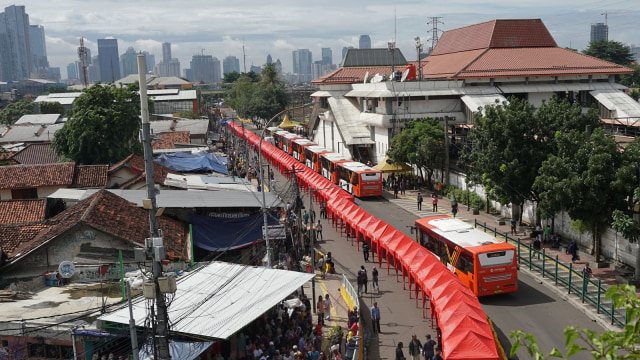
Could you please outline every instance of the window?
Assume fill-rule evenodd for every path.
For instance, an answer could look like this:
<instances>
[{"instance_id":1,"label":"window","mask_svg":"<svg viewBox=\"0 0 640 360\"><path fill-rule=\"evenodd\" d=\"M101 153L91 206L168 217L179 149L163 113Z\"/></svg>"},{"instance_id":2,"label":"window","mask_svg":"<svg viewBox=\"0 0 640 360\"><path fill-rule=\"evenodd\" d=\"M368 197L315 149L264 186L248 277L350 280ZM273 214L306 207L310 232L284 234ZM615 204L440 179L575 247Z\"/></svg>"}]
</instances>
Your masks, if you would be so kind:
<instances>
[{"instance_id":1,"label":"window","mask_svg":"<svg viewBox=\"0 0 640 360\"><path fill-rule=\"evenodd\" d=\"M24 189L12 189L11 191L12 199L37 199L38 197L37 189L35 188L28 188Z\"/></svg>"},{"instance_id":2,"label":"window","mask_svg":"<svg viewBox=\"0 0 640 360\"><path fill-rule=\"evenodd\" d=\"M486 253L478 254L478 259L480 264L483 268L495 266L502 266L509 265L513 263L514 255L514 250L505 250L503 251L497 251Z\"/></svg>"}]
</instances>

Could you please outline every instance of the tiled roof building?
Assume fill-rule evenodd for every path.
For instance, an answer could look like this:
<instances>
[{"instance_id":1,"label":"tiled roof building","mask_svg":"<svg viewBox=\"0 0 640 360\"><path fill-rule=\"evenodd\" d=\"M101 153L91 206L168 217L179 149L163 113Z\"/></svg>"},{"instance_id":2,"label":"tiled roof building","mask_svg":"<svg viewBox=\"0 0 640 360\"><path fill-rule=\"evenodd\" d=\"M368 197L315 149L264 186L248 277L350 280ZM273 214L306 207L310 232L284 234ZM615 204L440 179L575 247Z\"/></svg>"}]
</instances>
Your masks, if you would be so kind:
<instances>
[{"instance_id":1,"label":"tiled roof building","mask_svg":"<svg viewBox=\"0 0 640 360\"><path fill-rule=\"evenodd\" d=\"M18 200L0 201L0 225L19 224L39 222L45 220L46 200L42 199L28 199L26 200Z\"/></svg>"},{"instance_id":2,"label":"tiled roof building","mask_svg":"<svg viewBox=\"0 0 640 360\"><path fill-rule=\"evenodd\" d=\"M46 164L63 162L63 160L56 152L54 148L52 148L50 142L46 142L44 143L37 143L29 144L23 149L11 156L12 160L19 164L27 164L31 165L38 164Z\"/></svg>"},{"instance_id":3,"label":"tiled roof building","mask_svg":"<svg viewBox=\"0 0 640 360\"><path fill-rule=\"evenodd\" d=\"M110 188L115 186L122 189L126 189L128 188L135 189L146 186L145 179L146 175L145 168L145 163L143 158L135 154L131 154L126 158L110 167L108 171L110 178L108 186ZM154 175L154 183L162 185L168 173L169 174L178 174L178 173L164 166L153 163Z\"/></svg>"}]
</instances>

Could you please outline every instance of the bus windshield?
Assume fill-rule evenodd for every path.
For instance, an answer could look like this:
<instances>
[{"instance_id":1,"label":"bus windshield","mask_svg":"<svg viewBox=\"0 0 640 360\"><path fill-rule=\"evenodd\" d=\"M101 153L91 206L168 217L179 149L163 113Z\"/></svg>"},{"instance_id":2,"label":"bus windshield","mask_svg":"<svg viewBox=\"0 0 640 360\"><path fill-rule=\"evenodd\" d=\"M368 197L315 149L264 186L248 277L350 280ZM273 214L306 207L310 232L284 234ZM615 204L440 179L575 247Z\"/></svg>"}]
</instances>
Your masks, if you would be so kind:
<instances>
[{"instance_id":1,"label":"bus windshield","mask_svg":"<svg viewBox=\"0 0 640 360\"><path fill-rule=\"evenodd\" d=\"M513 263L514 255L514 250L501 250L503 251L498 251L483 253L478 254L478 259L481 267L486 268L488 267L509 265Z\"/></svg>"},{"instance_id":2,"label":"bus windshield","mask_svg":"<svg viewBox=\"0 0 640 360\"><path fill-rule=\"evenodd\" d=\"M381 176L381 173L377 172L375 173L363 173L362 176L362 180L365 181L376 181L380 180Z\"/></svg>"}]
</instances>

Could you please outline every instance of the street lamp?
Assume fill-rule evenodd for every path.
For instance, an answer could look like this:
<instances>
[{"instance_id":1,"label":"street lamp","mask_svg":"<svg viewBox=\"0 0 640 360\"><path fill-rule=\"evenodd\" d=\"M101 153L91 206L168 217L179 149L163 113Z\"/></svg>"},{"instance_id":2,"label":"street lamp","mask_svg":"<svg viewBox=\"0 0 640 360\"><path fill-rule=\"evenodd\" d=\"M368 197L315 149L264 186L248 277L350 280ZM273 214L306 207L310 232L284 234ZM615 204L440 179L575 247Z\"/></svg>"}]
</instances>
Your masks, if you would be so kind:
<instances>
[{"instance_id":1,"label":"street lamp","mask_svg":"<svg viewBox=\"0 0 640 360\"><path fill-rule=\"evenodd\" d=\"M271 122L272 122L281 115L286 112L303 107L306 107L317 102L311 102L313 103L305 104L286 109L281 111L275 115L265 124L260 136L259 147L259 155L260 181L263 187L264 185L264 179L262 159L262 143L264 138L265 132L269 126ZM266 196L264 190L262 192L262 204L263 218L265 231L264 233L265 237L265 241L267 256L267 266L271 269L271 258L269 242L268 227L267 211L266 204Z\"/></svg>"},{"instance_id":2,"label":"street lamp","mask_svg":"<svg viewBox=\"0 0 640 360\"><path fill-rule=\"evenodd\" d=\"M423 49L423 45L419 36L414 37L417 52L418 64L418 81L422 80L421 79L422 74L421 63L421 54Z\"/></svg>"}]
</instances>

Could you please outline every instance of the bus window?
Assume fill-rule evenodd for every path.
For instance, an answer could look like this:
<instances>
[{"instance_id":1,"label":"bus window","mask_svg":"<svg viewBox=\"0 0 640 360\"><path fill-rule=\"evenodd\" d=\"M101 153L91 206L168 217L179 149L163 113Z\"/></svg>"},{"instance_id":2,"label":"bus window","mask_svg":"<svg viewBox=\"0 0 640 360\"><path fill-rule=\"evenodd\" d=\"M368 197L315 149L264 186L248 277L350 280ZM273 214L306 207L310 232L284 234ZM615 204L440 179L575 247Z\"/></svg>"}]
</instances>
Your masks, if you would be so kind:
<instances>
[{"instance_id":1,"label":"bus window","mask_svg":"<svg viewBox=\"0 0 640 360\"><path fill-rule=\"evenodd\" d=\"M474 263L472 255L464 251L460 254L460 256L456 264L456 268L466 274L467 273L473 274L474 272Z\"/></svg>"},{"instance_id":2,"label":"bus window","mask_svg":"<svg viewBox=\"0 0 640 360\"><path fill-rule=\"evenodd\" d=\"M359 183L359 176L358 174L354 172L355 173L351 173L350 180L353 186L360 184Z\"/></svg>"},{"instance_id":3,"label":"bus window","mask_svg":"<svg viewBox=\"0 0 640 360\"><path fill-rule=\"evenodd\" d=\"M363 181L375 181L380 180L381 176L381 173L364 173L362 174L363 178Z\"/></svg>"},{"instance_id":4,"label":"bus window","mask_svg":"<svg viewBox=\"0 0 640 360\"><path fill-rule=\"evenodd\" d=\"M488 267L497 266L502 266L509 265L513 263L514 255L514 250L504 250L502 251L497 251L485 253L478 254L478 258L480 266L484 268Z\"/></svg>"}]
</instances>

